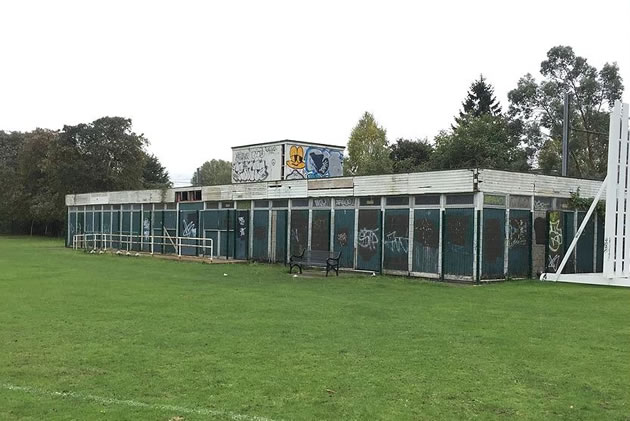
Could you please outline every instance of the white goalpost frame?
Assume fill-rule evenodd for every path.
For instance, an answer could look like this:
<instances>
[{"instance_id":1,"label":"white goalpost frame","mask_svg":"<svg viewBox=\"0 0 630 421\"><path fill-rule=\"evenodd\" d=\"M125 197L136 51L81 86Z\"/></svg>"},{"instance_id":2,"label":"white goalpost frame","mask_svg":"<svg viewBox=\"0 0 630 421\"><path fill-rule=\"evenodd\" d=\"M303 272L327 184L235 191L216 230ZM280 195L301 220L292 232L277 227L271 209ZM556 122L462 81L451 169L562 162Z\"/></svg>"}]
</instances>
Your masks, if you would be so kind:
<instances>
[{"instance_id":1,"label":"white goalpost frame","mask_svg":"<svg viewBox=\"0 0 630 421\"><path fill-rule=\"evenodd\" d=\"M628 128L630 105L616 101L610 117L607 175L573 239L556 273L545 273L541 274L541 280L551 280L563 282L621 286L630 287L630 220L630 139ZM592 214L605 188L606 191L606 204L603 258L603 273L561 274Z\"/></svg>"}]
</instances>

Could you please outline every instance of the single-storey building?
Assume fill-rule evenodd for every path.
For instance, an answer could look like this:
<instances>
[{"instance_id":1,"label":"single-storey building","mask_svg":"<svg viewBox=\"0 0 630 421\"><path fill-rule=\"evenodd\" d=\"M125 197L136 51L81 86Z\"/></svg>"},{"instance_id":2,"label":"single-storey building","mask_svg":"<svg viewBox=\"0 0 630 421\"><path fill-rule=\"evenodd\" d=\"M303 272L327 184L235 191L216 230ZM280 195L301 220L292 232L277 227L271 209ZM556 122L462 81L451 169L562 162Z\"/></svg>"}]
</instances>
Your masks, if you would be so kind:
<instances>
[{"instance_id":1,"label":"single-storey building","mask_svg":"<svg viewBox=\"0 0 630 421\"><path fill-rule=\"evenodd\" d=\"M98 233L98 245L110 247L157 253L175 252L175 247L154 240L159 237L196 238L183 243L182 254L199 254L204 249L189 246L212 241L215 257L285 263L292 254L298 254L304 249L341 251L341 266L350 269L451 280L470 281L532 277L542 272L555 270L586 212L569 209L570 195L579 190L581 197L593 197L601 185L600 181L483 169L467 169L350 177L327 177L325 173L333 167L331 155L339 150L315 151L315 162L306 163L309 153L283 143L278 147L275 165L285 167L268 179L253 179L266 171L269 176L273 175L271 160L264 164L252 162L252 155L241 154L241 164L235 161L236 181L229 185L66 195L68 218L67 244L71 246L75 234ZM593 272L602 270L603 220L595 215L582 236L565 272ZM297 177L292 170L303 170L303 176Z\"/></svg>"}]
</instances>

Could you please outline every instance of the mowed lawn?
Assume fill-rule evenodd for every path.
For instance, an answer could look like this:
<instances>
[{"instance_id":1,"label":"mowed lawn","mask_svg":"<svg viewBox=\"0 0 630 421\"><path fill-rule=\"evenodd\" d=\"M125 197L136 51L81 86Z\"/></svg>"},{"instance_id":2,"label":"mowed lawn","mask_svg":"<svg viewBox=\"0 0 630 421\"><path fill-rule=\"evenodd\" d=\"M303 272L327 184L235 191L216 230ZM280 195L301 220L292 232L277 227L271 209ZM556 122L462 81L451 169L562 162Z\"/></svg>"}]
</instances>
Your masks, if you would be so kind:
<instances>
[{"instance_id":1,"label":"mowed lawn","mask_svg":"<svg viewBox=\"0 0 630 421\"><path fill-rule=\"evenodd\" d=\"M283 266L258 264L209 265L141 257L92 255L63 248L59 240L0 237L0 419L45 420L189 420L212 419L257 420L308 420L565 419L575 420L630 419L630 289L520 281L478 286L462 286L396 277L368 277L360 275L291 277Z\"/></svg>"}]
</instances>

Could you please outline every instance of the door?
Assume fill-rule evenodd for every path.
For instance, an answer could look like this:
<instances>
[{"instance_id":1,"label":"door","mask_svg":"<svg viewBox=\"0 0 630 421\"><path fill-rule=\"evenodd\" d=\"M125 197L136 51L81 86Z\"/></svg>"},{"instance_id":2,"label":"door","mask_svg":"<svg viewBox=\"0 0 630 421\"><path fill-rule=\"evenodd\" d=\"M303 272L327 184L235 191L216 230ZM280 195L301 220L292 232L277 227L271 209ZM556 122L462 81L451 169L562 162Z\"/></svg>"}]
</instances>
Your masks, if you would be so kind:
<instances>
[{"instance_id":1,"label":"door","mask_svg":"<svg viewBox=\"0 0 630 421\"><path fill-rule=\"evenodd\" d=\"M253 244L252 257L254 260L265 261L269 261L268 245L269 217L269 210L254 210L253 227Z\"/></svg>"},{"instance_id":2,"label":"door","mask_svg":"<svg viewBox=\"0 0 630 421\"><path fill-rule=\"evenodd\" d=\"M358 219L358 231L357 266L358 269L380 272L381 268L381 211L380 209L360 209Z\"/></svg>"},{"instance_id":3,"label":"door","mask_svg":"<svg viewBox=\"0 0 630 421\"><path fill-rule=\"evenodd\" d=\"M504 277L504 262L505 240L505 209L484 208L483 213L483 239L482 262L482 279L498 279Z\"/></svg>"},{"instance_id":4,"label":"door","mask_svg":"<svg viewBox=\"0 0 630 421\"><path fill-rule=\"evenodd\" d=\"M352 268L354 265L354 233L355 211L354 209L336 209L335 213L334 242L333 246L335 252L341 252L340 261L340 267Z\"/></svg>"},{"instance_id":5,"label":"door","mask_svg":"<svg viewBox=\"0 0 630 421\"><path fill-rule=\"evenodd\" d=\"M385 209L383 245L384 252L383 261L383 268L391 270L408 271L409 227L409 209Z\"/></svg>"},{"instance_id":6,"label":"door","mask_svg":"<svg viewBox=\"0 0 630 421\"><path fill-rule=\"evenodd\" d=\"M311 237L311 249L321 251L330 251L330 210L313 210L312 218Z\"/></svg>"},{"instance_id":7,"label":"door","mask_svg":"<svg viewBox=\"0 0 630 421\"><path fill-rule=\"evenodd\" d=\"M532 229L531 226L531 212L526 210L510 210L509 216L508 261L508 276L515 278L524 278L530 276L531 248Z\"/></svg>"},{"instance_id":8,"label":"door","mask_svg":"<svg viewBox=\"0 0 630 421\"><path fill-rule=\"evenodd\" d=\"M439 252L440 224L440 209L416 209L414 212L414 243L412 268L413 272L432 273L438 274Z\"/></svg>"},{"instance_id":9,"label":"door","mask_svg":"<svg viewBox=\"0 0 630 421\"><path fill-rule=\"evenodd\" d=\"M444 224L443 271L444 275L449 275L457 277L472 277L473 273L473 260L474 254L473 245L474 223L474 210L471 208L463 209L445 209L443 218Z\"/></svg>"},{"instance_id":10,"label":"door","mask_svg":"<svg viewBox=\"0 0 630 421\"><path fill-rule=\"evenodd\" d=\"M234 255L236 259L247 260L249 256L248 252L249 236L249 211L245 210L237 210L236 213L235 224L236 230L235 234Z\"/></svg>"},{"instance_id":11,"label":"door","mask_svg":"<svg viewBox=\"0 0 630 421\"><path fill-rule=\"evenodd\" d=\"M272 225L273 223L272 231L274 235L273 241L275 250L274 259L275 262L280 262L285 263L287 254L287 238L288 210L272 210Z\"/></svg>"}]
</instances>

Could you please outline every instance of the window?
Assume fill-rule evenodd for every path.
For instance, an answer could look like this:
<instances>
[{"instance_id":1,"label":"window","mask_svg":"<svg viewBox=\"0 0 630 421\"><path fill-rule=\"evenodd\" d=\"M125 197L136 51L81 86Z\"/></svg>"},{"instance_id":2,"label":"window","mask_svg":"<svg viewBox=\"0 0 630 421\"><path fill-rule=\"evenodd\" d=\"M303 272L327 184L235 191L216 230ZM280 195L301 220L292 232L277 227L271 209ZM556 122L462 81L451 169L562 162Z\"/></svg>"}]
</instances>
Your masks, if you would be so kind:
<instances>
[{"instance_id":1,"label":"window","mask_svg":"<svg viewBox=\"0 0 630 421\"><path fill-rule=\"evenodd\" d=\"M335 198L335 207L339 208L343 208L343 207L347 208L351 208L355 206L355 198L353 197L343 197L341 198Z\"/></svg>"},{"instance_id":2,"label":"window","mask_svg":"<svg viewBox=\"0 0 630 421\"><path fill-rule=\"evenodd\" d=\"M331 205L331 199L329 198L313 198L312 201L313 207L319 207L317 208L324 207L330 207Z\"/></svg>"},{"instance_id":3,"label":"window","mask_svg":"<svg viewBox=\"0 0 630 421\"><path fill-rule=\"evenodd\" d=\"M308 207L309 203L308 199L292 199L292 207Z\"/></svg>"},{"instance_id":4,"label":"window","mask_svg":"<svg viewBox=\"0 0 630 421\"><path fill-rule=\"evenodd\" d=\"M511 195L510 198L510 208L530 209L531 207L531 197L529 196L515 195Z\"/></svg>"},{"instance_id":5,"label":"window","mask_svg":"<svg viewBox=\"0 0 630 421\"><path fill-rule=\"evenodd\" d=\"M221 203L221 207L222 209L226 209L233 208L234 207L234 203L230 201L226 201Z\"/></svg>"},{"instance_id":6,"label":"window","mask_svg":"<svg viewBox=\"0 0 630 421\"><path fill-rule=\"evenodd\" d=\"M472 205L473 203L474 198L473 194L459 194L457 195L447 195L446 200L446 204L449 205Z\"/></svg>"},{"instance_id":7,"label":"window","mask_svg":"<svg viewBox=\"0 0 630 421\"><path fill-rule=\"evenodd\" d=\"M361 197L359 200L361 206L380 206L381 202L381 198L378 196L371 196L367 197Z\"/></svg>"},{"instance_id":8,"label":"window","mask_svg":"<svg viewBox=\"0 0 630 421\"><path fill-rule=\"evenodd\" d=\"M406 196L394 196L390 197L386 197L386 205L391 206L408 206L409 204L409 198Z\"/></svg>"},{"instance_id":9,"label":"window","mask_svg":"<svg viewBox=\"0 0 630 421\"><path fill-rule=\"evenodd\" d=\"M218 209L219 202L206 202L205 204L205 208L208 209Z\"/></svg>"},{"instance_id":10,"label":"window","mask_svg":"<svg viewBox=\"0 0 630 421\"><path fill-rule=\"evenodd\" d=\"M484 205L495 206L500 206L504 207L505 205L505 196L500 195L484 194Z\"/></svg>"},{"instance_id":11,"label":"window","mask_svg":"<svg viewBox=\"0 0 630 421\"><path fill-rule=\"evenodd\" d=\"M435 205L439 206L440 204L440 195L418 195L420 196L415 196L415 205Z\"/></svg>"},{"instance_id":12,"label":"window","mask_svg":"<svg viewBox=\"0 0 630 421\"><path fill-rule=\"evenodd\" d=\"M286 199L278 199L272 201L272 207L277 208L284 208L288 207L288 200Z\"/></svg>"},{"instance_id":13,"label":"window","mask_svg":"<svg viewBox=\"0 0 630 421\"><path fill-rule=\"evenodd\" d=\"M267 200L255 200L254 203L254 207L257 208L268 208L269 206L269 201Z\"/></svg>"},{"instance_id":14,"label":"window","mask_svg":"<svg viewBox=\"0 0 630 421\"><path fill-rule=\"evenodd\" d=\"M188 191L180 191L176 192L176 202L200 201L202 196L201 194L201 190L192 190Z\"/></svg>"}]
</instances>

